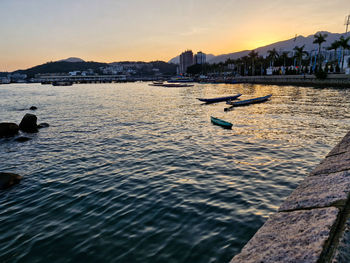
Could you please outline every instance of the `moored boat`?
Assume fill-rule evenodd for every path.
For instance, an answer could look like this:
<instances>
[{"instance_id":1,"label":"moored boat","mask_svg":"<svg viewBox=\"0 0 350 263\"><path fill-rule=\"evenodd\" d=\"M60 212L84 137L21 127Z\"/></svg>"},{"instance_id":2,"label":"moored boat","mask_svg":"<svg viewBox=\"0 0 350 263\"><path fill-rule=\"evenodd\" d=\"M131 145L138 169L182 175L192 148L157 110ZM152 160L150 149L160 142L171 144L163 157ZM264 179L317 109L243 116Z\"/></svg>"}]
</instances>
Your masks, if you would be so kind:
<instances>
[{"instance_id":1,"label":"moored boat","mask_svg":"<svg viewBox=\"0 0 350 263\"><path fill-rule=\"evenodd\" d=\"M52 85L55 86L72 86L73 84L73 82L69 81L56 81L52 82Z\"/></svg>"},{"instance_id":2,"label":"moored boat","mask_svg":"<svg viewBox=\"0 0 350 263\"><path fill-rule=\"evenodd\" d=\"M221 126L228 129L231 129L233 125L232 123L225 121L215 117L211 116L211 121L213 124Z\"/></svg>"},{"instance_id":3,"label":"moored boat","mask_svg":"<svg viewBox=\"0 0 350 263\"><path fill-rule=\"evenodd\" d=\"M226 111L234 107L243 106L258 103L267 101L272 95L266 95L268 96L261 97L245 100L234 102L231 101L227 101L226 104L231 105L231 107L223 109Z\"/></svg>"},{"instance_id":4,"label":"moored boat","mask_svg":"<svg viewBox=\"0 0 350 263\"><path fill-rule=\"evenodd\" d=\"M167 81L169 83L180 83L189 82L193 82L195 81L191 78L185 77L175 77L177 78L172 78Z\"/></svg>"},{"instance_id":5,"label":"moored boat","mask_svg":"<svg viewBox=\"0 0 350 263\"><path fill-rule=\"evenodd\" d=\"M238 94L236 95L223 97L213 98L207 98L209 99L203 98L196 98L199 100L208 104L211 103L220 102L225 101L232 100L236 99L242 95L243 94Z\"/></svg>"},{"instance_id":6,"label":"moored boat","mask_svg":"<svg viewBox=\"0 0 350 263\"><path fill-rule=\"evenodd\" d=\"M174 83L170 83L168 84L163 84L159 86L161 86L170 88L173 87L191 87L195 85L190 84Z\"/></svg>"}]
</instances>

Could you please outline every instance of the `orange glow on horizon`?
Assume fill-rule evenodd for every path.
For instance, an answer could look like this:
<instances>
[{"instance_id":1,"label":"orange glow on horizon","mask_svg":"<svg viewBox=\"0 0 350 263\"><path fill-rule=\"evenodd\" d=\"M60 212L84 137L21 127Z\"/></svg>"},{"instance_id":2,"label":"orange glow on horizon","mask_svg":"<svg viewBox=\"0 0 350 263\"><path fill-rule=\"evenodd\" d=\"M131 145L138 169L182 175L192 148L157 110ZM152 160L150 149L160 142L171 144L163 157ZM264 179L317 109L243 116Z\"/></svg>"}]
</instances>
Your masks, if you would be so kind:
<instances>
[{"instance_id":1,"label":"orange glow on horizon","mask_svg":"<svg viewBox=\"0 0 350 263\"><path fill-rule=\"evenodd\" d=\"M307 36L323 30L335 33L344 31L344 20L346 7L350 7L348 0L338 0L332 1L318 0L317 5L312 1L296 0L292 2L261 1L255 0L240 2L233 0L204 1L182 0L175 2L167 0L114 1L110 0L91 1L88 6L84 0L50 2L50 4L43 4L39 1L0 1L0 10L2 10L2 23L0 27L0 71L11 71L28 68L51 61L55 61L71 57L78 57L86 61L106 62L129 61L143 61L147 62L157 60L168 61L187 49L208 54L218 55L254 49L277 42L293 38L295 34Z\"/></svg>"}]
</instances>

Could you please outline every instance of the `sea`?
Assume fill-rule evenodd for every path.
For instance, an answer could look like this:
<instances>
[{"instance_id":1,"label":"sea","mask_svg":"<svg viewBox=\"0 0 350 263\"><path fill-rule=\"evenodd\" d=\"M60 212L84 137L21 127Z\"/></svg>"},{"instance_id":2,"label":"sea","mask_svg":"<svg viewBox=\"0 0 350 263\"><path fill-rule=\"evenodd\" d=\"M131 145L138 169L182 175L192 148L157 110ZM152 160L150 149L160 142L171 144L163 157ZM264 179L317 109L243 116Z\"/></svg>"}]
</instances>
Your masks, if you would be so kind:
<instances>
[{"instance_id":1,"label":"sea","mask_svg":"<svg viewBox=\"0 0 350 263\"><path fill-rule=\"evenodd\" d=\"M228 262L279 207L283 201L341 139L350 129L350 89L240 84L196 84L192 87L170 88L150 86L148 81L135 83L77 84L64 87L35 84L18 84L0 85L0 122L14 122L18 124L26 113L36 114L39 123L45 122L51 125L34 134L20 134L32 138L26 142L17 142L12 138L0 138L0 171L16 173L24 177L20 184L0 192L0 262L57 262L188 263ZM241 107L225 112L225 102L206 105L196 99L242 94L241 100L273 94L268 102ZM209 116L218 117L233 124L231 131L212 124ZM38 107L36 111L28 110L32 106Z\"/></svg>"}]
</instances>

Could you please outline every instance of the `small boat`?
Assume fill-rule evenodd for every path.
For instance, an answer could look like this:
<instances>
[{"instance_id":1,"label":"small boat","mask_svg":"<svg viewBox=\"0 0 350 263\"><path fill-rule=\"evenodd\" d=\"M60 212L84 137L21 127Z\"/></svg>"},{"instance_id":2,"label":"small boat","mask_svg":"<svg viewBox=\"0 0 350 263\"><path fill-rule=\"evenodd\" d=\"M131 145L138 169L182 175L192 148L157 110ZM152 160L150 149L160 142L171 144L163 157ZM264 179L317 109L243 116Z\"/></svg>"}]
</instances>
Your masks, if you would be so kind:
<instances>
[{"instance_id":1,"label":"small boat","mask_svg":"<svg viewBox=\"0 0 350 263\"><path fill-rule=\"evenodd\" d=\"M221 126L228 129L231 129L233 125L232 123L225 121L215 117L211 116L211 121L213 124Z\"/></svg>"},{"instance_id":2,"label":"small boat","mask_svg":"<svg viewBox=\"0 0 350 263\"><path fill-rule=\"evenodd\" d=\"M170 83L168 84L163 84L159 86L161 86L169 88L176 87L191 87L195 85L190 84L174 83Z\"/></svg>"},{"instance_id":3,"label":"small boat","mask_svg":"<svg viewBox=\"0 0 350 263\"><path fill-rule=\"evenodd\" d=\"M153 83L148 85L150 86L163 86L164 84L164 82L162 81L155 81L153 82L151 82Z\"/></svg>"},{"instance_id":4,"label":"small boat","mask_svg":"<svg viewBox=\"0 0 350 263\"><path fill-rule=\"evenodd\" d=\"M196 98L199 100L208 104L211 103L213 103L225 101L232 100L236 99L242 95L243 94L238 94L236 95L223 97L213 98L207 98L209 99L203 98Z\"/></svg>"},{"instance_id":5,"label":"small boat","mask_svg":"<svg viewBox=\"0 0 350 263\"><path fill-rule=\"evenodd\" d=\"M185 77L175 77L177 78L172 78L167 81L169 83L180 83L189 82L193 82L195 81L191 78Z\"/></svg>"},{"instance_id":6,"label":"small boat","mask_svg":"<svg viewBox=\"0 0 350 263\"><path fill-rule=\"evenodd\" d=\"M268 96L261 97L245 100L235 102L229 101L228 101L225 103L232 106L228 108L225 108L225 112L226 111L234 107L241 106L263 102L268 100L272 95L266 95Z\"/></svg>"},{"instance_id":7,"label":"small boat","mask_svg":"<svg viewBox=\"0 0 350 263\"><path fill-rule=\"evenodd\" d=\"M69 81L56 81L52 82L52 85L55 86L72 86L73 84L73 82Z\"/></svg>"}]
</instances>

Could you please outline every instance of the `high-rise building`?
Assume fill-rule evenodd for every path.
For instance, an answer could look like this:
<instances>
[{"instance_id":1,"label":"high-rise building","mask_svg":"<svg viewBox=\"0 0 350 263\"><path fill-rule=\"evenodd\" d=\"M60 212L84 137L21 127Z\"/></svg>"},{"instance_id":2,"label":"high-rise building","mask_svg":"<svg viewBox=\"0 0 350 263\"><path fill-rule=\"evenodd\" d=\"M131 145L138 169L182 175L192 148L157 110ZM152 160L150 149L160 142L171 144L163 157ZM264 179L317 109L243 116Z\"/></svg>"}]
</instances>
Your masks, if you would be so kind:
<instances>
[{"instance_id":1,"label":"high-rise building","mask_svg":"<svg viewBox=\"0 0 350 263\"><path fill-rule=\"evenodd\" d=\"M180 58L180 65L179 69L181 75L182 74L186 73L188 67L193 65L193 52L190 50L184 51L186 52L181 53Z\"/></svg>"},{"instance_id":2,"label":"high-rise building","mask_svg":"<svg viewBox=\"0 0 350 263\"><path fill-rule=\"evenodd\" d=\"M200 51L194 56L194 63L197 64L205 64L206 62L206 54Z\"/></svg>"}]
</instances>

